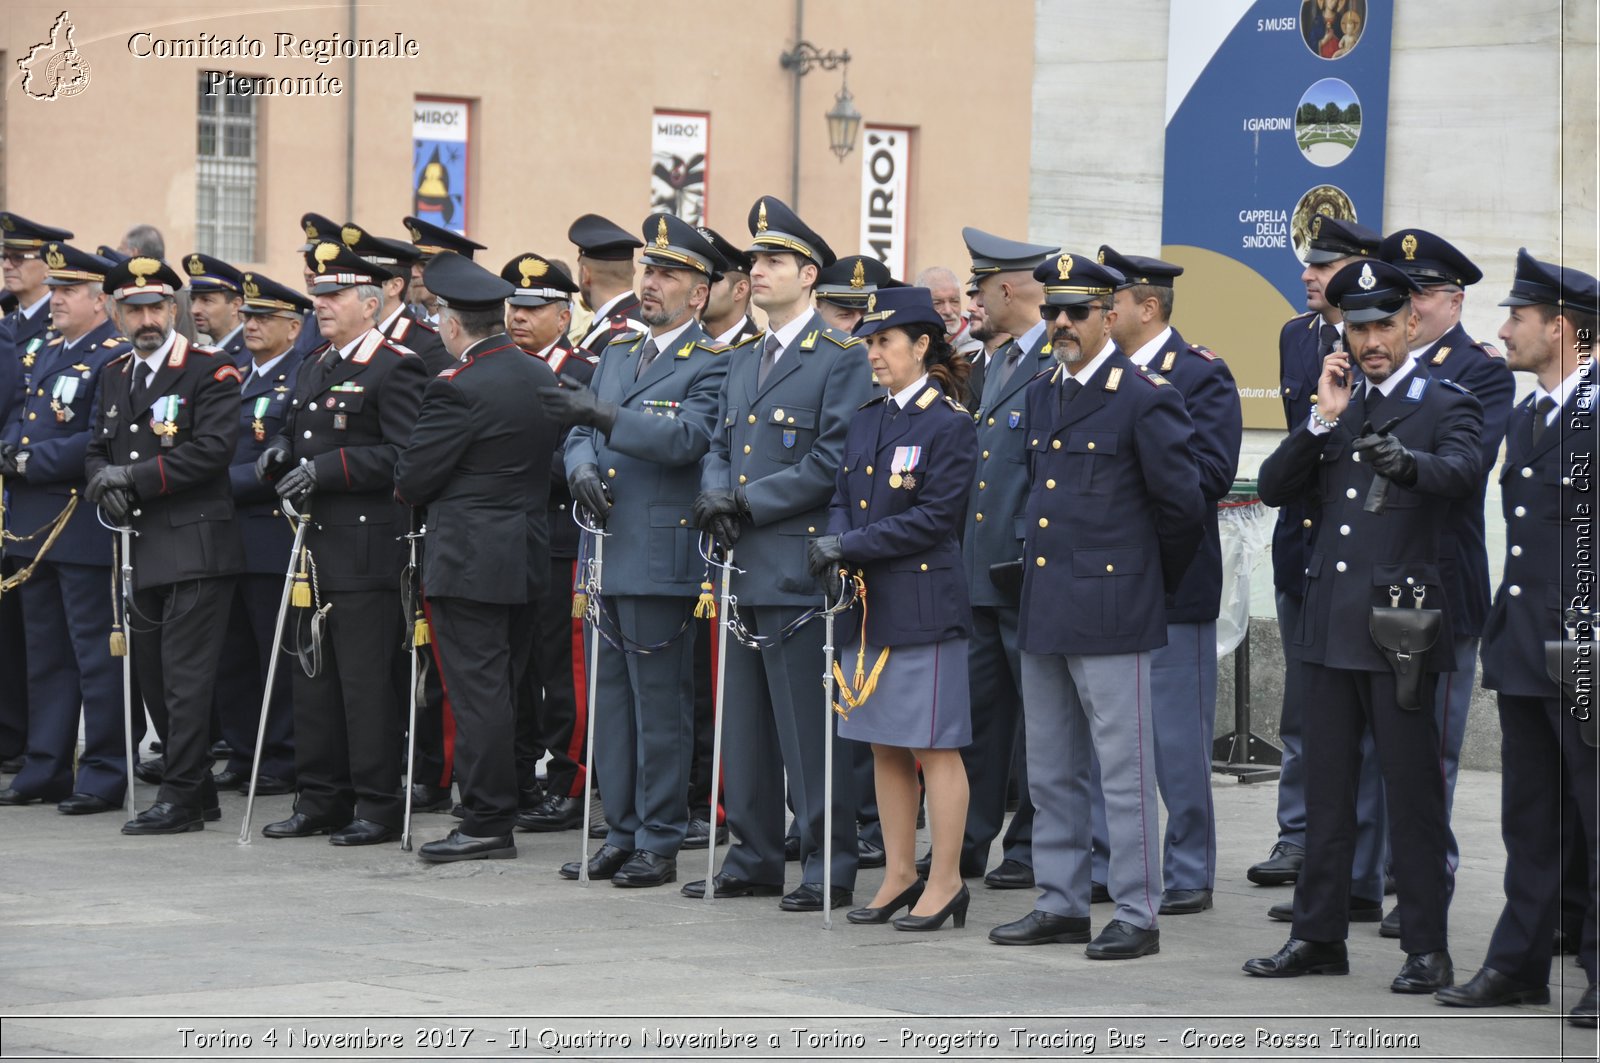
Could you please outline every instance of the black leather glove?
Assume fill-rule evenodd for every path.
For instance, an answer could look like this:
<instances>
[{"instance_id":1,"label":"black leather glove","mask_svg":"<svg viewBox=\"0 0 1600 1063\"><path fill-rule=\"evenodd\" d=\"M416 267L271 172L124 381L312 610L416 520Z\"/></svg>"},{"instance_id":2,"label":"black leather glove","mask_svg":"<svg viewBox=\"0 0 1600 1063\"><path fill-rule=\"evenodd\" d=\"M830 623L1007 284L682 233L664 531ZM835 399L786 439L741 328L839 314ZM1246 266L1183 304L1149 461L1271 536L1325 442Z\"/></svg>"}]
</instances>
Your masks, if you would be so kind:
<instances>
[{"instance_id":1,"label":"black leather glove","mask_svg":"<svg viewBox=\"0 0 1600 1063\"><path fill-rule=\"evenodd\" d=\"M703 531L712 531L717 518L729 518L728 523L737 523L739 509L735 493L732 489L716 488L702 491L695 499L692 508L692 520L696 527Z\"/></svg>"},{"instance_id":2,"label":"black leather glove","mask_svg":"<svg viewBox=\"0 0 1600 1063\"><path fill-rule=\"evenodd\" d=\"M295 467L281 477L277 483L275 489L280 498L302 500L317 488L317 474L314 464L306 462Z\"/></svg>"},{"instance_id":3,"label":"black leather glove","mask_svg":"<svg viewBox=\"0 0 1600 1063\"><path fill-rule=\"evenodd\" d=\"M15 444L7 443L0 443L0 477L15 477L19 475L15 461L15 457L19 449Z\"/></svg>"},{"instance_id":4,"label":"black leather glove","mask_svg":"<svg viewBox=\"0 0 1600 1063\"><path fill-rule=\"evenodd\" d=\"M584 386L573 377L562 375L562 387L540 387L539 395L547 415L565 425L584 425L596 427L608 437L618 416L618 406L612 402L600 400L592 389Z\"/></svg>"},{"instance_id":5,"label":"black leather glove","mask_svg":"<svg viewBox=\"0 0 1600 1063\"><path fill-rule=\"evenodd\" d=\"M719 515L712 518L709 526L705 530L711 533L715 540L720 543L726 548L730 549L735 546L742 532L742 523L733 517L724 515Z\"/></svg>"},{"instance_id":6,"label":"black leather glove","mask_svg":"<svg viewBox=\"0 0 1600 1063\"><path fill-rule=\"evenodd\" d=\"M832 570L838 566L843 557L841 537L837 535L826 535L809 539L807 543L808 567L812 575L820 579L826 576Z\"/></svg>"},{"instance_id":7,"label":"black leather glove","mask_svg":"<svg viewBox=\"0 0 1600 1063\"><path fill-rule=\"evenodd\" d=\"M114 524L125 525L133 506L133 497L130 489L119 487L105 489L98 503Z\"/></svg>"},{"instance_id":8,"label":"black leather glove","mask_svg":"<svg viewBox=\"0 0 1600 1063\"><path fill-rule=\"evenodd\" d=\"M99 503L112 488L122 489L131 498L134 493L131 469L126 466L109 465L103 468L90 479L85 488L85 497L91 502Z\"/></svg>"},{"instance_id":9,"label":"black leather glove","mask_svg":"<svg viewBox=\"0 0 1600 1063\"><path fill-rule=\"evenodd\" d=\"M1364 452L1366 460L1370 461L1375 473L1403 486L1414 486L1418 478L1417 462L1414 454L1394 436L1373 434L1360 437L1353 442L1354 450Z\"/></svg>"},{"instance_id":10,"label":"black leather glove","mask_svg":"<svg viewBox=\"0 0 1600 1063\"><path fill-rule=\"evenodd\" d=\"M260 454L255 464L255 474L258 480L264 483L270 480L278 474L289 464L290 456L287 450L280 446L270 446Z\"/></svg>"},{"instance_id":11,"label":"black leather glove","mask_svg":"<svg viewBox=\"0 0 1600 1063\"><path fill-rule=\"evenodd\" d=\"M592 520L599 526L604 526L611 503L599 474L598 467L592 464L584 464L574 470L568 481L569 490L576 503L585 507L591 515Z\"/></svg>"}]
</instances>

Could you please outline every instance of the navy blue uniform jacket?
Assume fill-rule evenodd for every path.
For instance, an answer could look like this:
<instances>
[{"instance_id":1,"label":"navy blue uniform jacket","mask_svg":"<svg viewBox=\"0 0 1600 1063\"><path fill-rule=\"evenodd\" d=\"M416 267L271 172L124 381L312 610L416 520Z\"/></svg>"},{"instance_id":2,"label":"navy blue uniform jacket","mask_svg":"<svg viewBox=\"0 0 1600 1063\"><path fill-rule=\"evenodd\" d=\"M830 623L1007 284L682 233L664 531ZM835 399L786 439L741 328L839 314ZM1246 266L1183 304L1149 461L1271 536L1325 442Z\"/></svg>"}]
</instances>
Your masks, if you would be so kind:
<instances>
[{"instance_id":1,"label":"navy blue uniform jacket","mask_svg":"<svg viewBox=\"0 0 1600 1063\"><path fill-rule=\"evenodd\" d=\"M828 533L840 535L845 562L860 573L867 587L866 640L873 646L912 645L968 636L972 622L958 535L965 517L968 491L977 461L976 433L970 415L931 381L897 412L886 395L868 401L849 423L828 519ZM909 468L912 484L891 485L897 452ZM853 609L835 638L847 642L859 628L859 612Z\"/></svg>"},{"instance_id":2,"label":"navy blue uniform jacket","mask_svg":"<svg viewBox=\"0 0 1600 1063\"><path fill-rule=\"evenodd\" d=\"M229 473L238 521L244 544L247 574L282 575L287 568L294 535L278 504L279 500L272 486L256 478L254 464L268 441L281 433L303 357L292 347L265 377L254 372L253 357L241 371L243 378L239 407L239 435Z\"/></svg>"}]
</instances>

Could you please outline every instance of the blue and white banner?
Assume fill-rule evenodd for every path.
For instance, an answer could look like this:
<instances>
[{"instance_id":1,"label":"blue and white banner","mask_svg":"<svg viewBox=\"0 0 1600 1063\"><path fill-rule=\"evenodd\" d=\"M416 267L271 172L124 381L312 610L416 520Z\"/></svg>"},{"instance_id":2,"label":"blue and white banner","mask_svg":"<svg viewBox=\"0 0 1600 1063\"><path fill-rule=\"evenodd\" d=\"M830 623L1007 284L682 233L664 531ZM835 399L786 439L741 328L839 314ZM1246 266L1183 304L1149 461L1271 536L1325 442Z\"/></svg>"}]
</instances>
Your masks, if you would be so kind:
<instances>
[{"instance_id":1,"label":"blue and white banner","mask_svg":"<svg viewBox=\"0 0 1600 1063\"><path fill-rule=\"evenodd\" d=\"M1191 0L1170 5L1162 257L1184 266L1173 322L1193 342L1205 343L1227 359L1239 383L1246 427L1282 428L1283 414L1278 392L1277 335L1284 321L1305 309L1301 258L1314 214L1329 214L1381 232L1393 0Z\"/></svg>"}]
</instances>

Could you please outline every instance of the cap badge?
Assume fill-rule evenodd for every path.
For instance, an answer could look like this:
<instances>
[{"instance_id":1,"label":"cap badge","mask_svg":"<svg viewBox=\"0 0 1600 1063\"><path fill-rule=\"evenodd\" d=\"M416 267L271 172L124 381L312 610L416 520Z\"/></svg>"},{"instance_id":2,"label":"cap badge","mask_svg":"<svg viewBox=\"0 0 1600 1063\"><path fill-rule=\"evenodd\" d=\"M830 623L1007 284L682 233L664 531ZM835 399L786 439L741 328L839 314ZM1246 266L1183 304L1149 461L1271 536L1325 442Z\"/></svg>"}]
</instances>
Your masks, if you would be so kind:
<instances>
[{"instance_id":1,"label":"cap badge","mask_svg":"<svg viewBox=\"0 0 1600 1063\"><path fill-rule=\"evenodd\" d=\"M544 276L549 270L548 264L540 258L529 256L522 259L518 264L518 269L523 287L532 287L532 280Z\"/></svg>"},{"instance_id":2,"label":"cap badge","mask_svg":"<svg viewBox=\"0 0 1600 1063\"><path fill-rule=\"evenodd\" d=\"M767 231L768 227L767 211L765 200L759 200L757 222L757 233L763 233Z\"/></svg>"},{"instance_id":3,"label":"cap badge","mask_svg":"<svg viewBox=\"0 0 1600 1063\"><path fill-rule=\"evenodd\" d=\"M0 227L9 232L15 231L16 227L14 220L9 214L0 215Z\"/></svg>"},{"instance_id":4,"label":"cap badge","mask_svg":"<svg viewBox=\"0 0 1600 1063\"><path fill-rule=\"evenodd\" d=\"M303 225L305 235L308 240L315 240L319 234L316 227L311 221L306 221Z\"/></svg>"},{"instance_id":5,"label":"cap badge","mask_svg":"<svg viewBox=\"0 0 1600 1063\"><path fill-rule=\"evenodd\" d=\"M190 275L198 277L202 275L207 271L204 263L198 254L192 254L190 258L186 261L186 268Z\"/></svg>"},{"instance_id":6,"label":"cap badge","mask_svg":"<svg viewBox=\"0 0 1600 1063\"><path fill-rule=\"evenodd\" d=\"M341 238L345 244L353 248L361 239L363 234L361 229L357 226L353 225L346 225L341 230Z\"/></svg>"},{"instance_id":7,"label":"cap badge","mask_svg":"<svg viewBox=\"0 0 1600 1063\"><path fill-rule=\"evenodd\" d=\"M665 216L658 218L658 227L654 243L657 248L664 249L669 246L669 239Z\"/></svg>"},{"instance_id":8,"label":"cap badge","mask_svg":"<svg viewBox=\"0 0 1600 1063\"><path fill-rule=\"evenodd\" d=\"M323 269L341 253L340 245L330 242L322 242L317 245L313 252L314 258L318 265L319 269Z\"/></svg>"},{"instance_id":9,"label":"cap badge","mask_svg":"<svg viewBox=\"0 0 1600 1063\"><path fill-rule=\"evenodd\" d=\"M46 263L49 269L56 270L62 270L65 266L65 257L61 252L58 244L52 243L48 249L45 258Z\"/></svg>"},{"instance_id":10,"label":"cap badge","mask_svg":"<svg viewBox=\"0 0 1600 1063\"><path fill-rule=\"evenodd\" d=\"M149 276L159 271L161 265L158 260L142 256L131 259L127 264L129 270L132 275L134 286L143 287L146 283Z\"/></svg>"},{"instance_id":11,"label":"cap badge","mask_svg":"<svg viewBox=\"0 0 1600 1063\"><path fill-rule=\"evenodd\" d=\"M1408 233L1401 242L1401 247L1407 261L1414 261L1418 242L1414 234Z\"/></svg>"},{"instance_id":12,"label":"cap badge","mask_svg":"<svg viewBox=\"0 0 1600 1063\"><path fill-rule=\"evenodd\" d=\"M246 273L244 277L243 288L243 293L246 298L252 300L260 299L260 290L259 286L256 282L253 274Z\"/></svg>"},{"instance_id":13,"label":"cap badge","mask_svg":"<svg viewBox=\"0 0 1600 1063\"><path fill-rule=\"evenodd\" d=\"M855 265L850 282L851 287L855 289L860 289L865 286L864 261L858 260Z\"/></svg>"},{"instance_id":14,"label":"cap badge","mask_svg":"<svg viewBox=\"0 0 1600 1063\"><path fill-rule=\"evenodd\" d=\"M1370 263L1364 263L1357 284L1364 291L1370 291L1377 286L1377 280L1372 271Z\"/></svg>"},{"instance_id":15,"label":"cap badge","mask_svg":"<svg viewBox=\"0 0 1600 1063\"><path fill-rule=\"evenodd\" d=\"M872 294L869 294L867 305L867 312L870 313L875 311L876 301L876 293Z\"/></svg>"},{"instance_id":16,"label":"cap badge","mask_svg":"<svg viewBox=\"0 0 1600 1063\"><path fill-rule=\"evenodd\" d=\"M423 240L423 235L419 227L413 224L408 226L409 232L414 243L419 243Z\"/></svg>"},{"instance_id":17,"label":"cap badge","mask_svg":"<svg viewBox=\"0 0 1600 1063\"><path fill-rule=\"evenodd\" d=\"M1098 253L1096 261L1103 266L1106 261L1105 249L1101 248Z\"/></svg>"},{"instance_id":18,"label":"cap badge","mask_svg":"<svg viewBox=\"0 0 1600 1063\"><path fill-rule=\"evenodd\" d=\"M1314 239L1320 238L1320 230L1324 214L1318 213L1312 218L1311 233L1311 237Z\"/></svg>"},{"instance_id":19,"label":"cap badge","mask_svg":"<svg viewBox=\"0 0 1600 1063\"><path fill-rule=\"evenodd\" d=\"M1064 281L1068 280L1074 264L1071 254L1066 254L1057 259L1057 266L1060 280Z\"/></svg>"}]
</instances>

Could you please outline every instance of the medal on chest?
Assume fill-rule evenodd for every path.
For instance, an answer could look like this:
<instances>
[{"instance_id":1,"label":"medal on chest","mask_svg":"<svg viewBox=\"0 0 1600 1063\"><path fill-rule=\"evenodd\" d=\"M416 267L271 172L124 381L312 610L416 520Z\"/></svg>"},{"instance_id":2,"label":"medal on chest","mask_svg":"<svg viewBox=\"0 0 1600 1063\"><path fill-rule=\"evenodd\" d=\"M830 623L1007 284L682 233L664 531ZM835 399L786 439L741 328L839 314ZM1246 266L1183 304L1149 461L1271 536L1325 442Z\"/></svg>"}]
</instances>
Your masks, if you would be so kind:
<instances>
[{"instance_id":1,"label":"medal on chest","mask_svg":"<svg viewBox=\"0 0 1600 1063\"><path fill-rule=\"evenodd\" d=\"M922 446L896 447L891 464L890 487L896 489L914 489L917 485L917 478L915 474L923 450Z\"/></svg>"},{"instance_id":2,"label":"medal on chest","mask_svg":"<svg viewBox=\"0 0 1600 1063\"><path fill-rule=\"evenodd\" d=\"M260 442L264 441L266 437L266 432L263 418L270 404L270 397L262 396L255 400L253 412L252 430L255 441Z\"/></svg>"},{"instance_id":3,"label":"medal on chest","mask_svg":"<svg viewBox=\"0 0 1600 1063\"><path fill-rule=\"evenodd\" d=\"M150 424L152 432L159 438L161 447L170 448L174 445L177 432L176 417L180 402L179 395L169 395L158 400L153 407Z\"/></svg>"}]
</instances>

